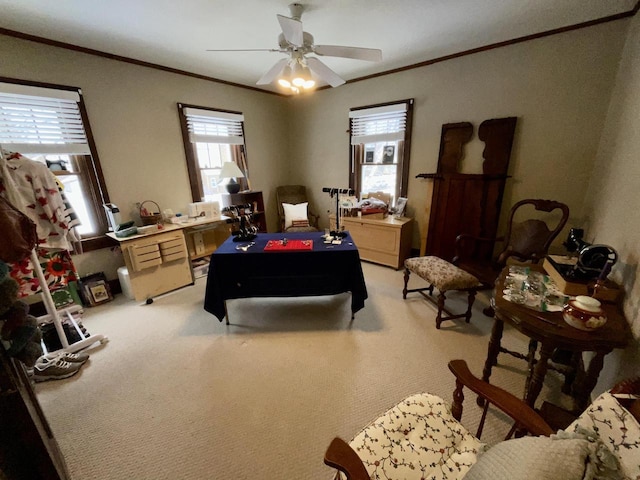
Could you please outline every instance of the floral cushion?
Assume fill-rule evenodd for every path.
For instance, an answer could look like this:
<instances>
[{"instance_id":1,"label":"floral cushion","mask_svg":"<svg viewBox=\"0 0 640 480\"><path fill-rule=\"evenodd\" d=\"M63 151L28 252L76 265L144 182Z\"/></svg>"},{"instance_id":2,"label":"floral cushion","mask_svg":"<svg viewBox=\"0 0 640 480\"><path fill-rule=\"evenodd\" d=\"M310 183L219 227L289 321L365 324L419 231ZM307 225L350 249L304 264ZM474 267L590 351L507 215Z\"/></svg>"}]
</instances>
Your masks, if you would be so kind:
<instances>
[{"instance_id":1,"label":"floral cushion","mask_svg":"<svg viewBox=\"0 0 640 480\"><path fill-rule=\"evenodd\" d=\"M363 462L371 478L389 480L411 478L426 478L434 480L447 479L461 479L475 462L478 454L485 449L485 445L460 424L451 414L450 406L439 397L424 393L410 396L389 410L361 431L350 443Z\"/></svg>"},{"instance_id":2,"label":"floral cushion","mask_svg":"<svg viewBox=\"0 0 640 480\"><path fill-rule=\"evenodd\" d=\"M640 479L640 425L636 420L616 399L610 392L604 392L565 430L569 432L576 432L580 430L590 430L595 432L599 438L618 459L622 472L630 479Z\"/></svg>"},{"instance_id":3,"label":"floral cushion","mask_svg":"<svg viewBox=\"0 0 640 480\"><path fill-rule=\"evenodd\" d=\"M432 256L425 256L406 259L404 265L408 270L416 274L434 286L440 291L457 290L479 287L482 285L476 277L448 262L438 257Z\"/></svg>"}]
</instances>

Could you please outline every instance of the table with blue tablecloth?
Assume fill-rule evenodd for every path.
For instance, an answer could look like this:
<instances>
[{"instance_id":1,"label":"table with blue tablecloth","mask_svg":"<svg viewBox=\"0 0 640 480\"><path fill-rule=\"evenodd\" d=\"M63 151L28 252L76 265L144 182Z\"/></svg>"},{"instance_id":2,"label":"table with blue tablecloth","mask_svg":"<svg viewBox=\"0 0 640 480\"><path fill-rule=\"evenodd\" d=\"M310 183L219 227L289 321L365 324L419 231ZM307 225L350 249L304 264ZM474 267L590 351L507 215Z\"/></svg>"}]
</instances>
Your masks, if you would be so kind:
<instances>
[{"instance_id":1,"label":"table with blue tablecloth","mask_svg":"<svg viewBox=\"0 0 640 480\"><path fill-rule=\"evenodd\" d=\"M274 234L260 233L252 242L234 242L234 237L229 238L212 254L207 280L204 309L217 317L221 322L226 316L226 300L253 297L286 297L332 295L348 292L352 294L351 305L352 315L364 307L367 291L357 247L348 234L340 244L326 243L322 232L306 232L302 233ZM309 249L292 250L284 249L264 250L268 243L281 242L286 238L291 246L305 244ZM312 246L307 242L296 242L311 240Z\"/></svg>"}]
</instances>

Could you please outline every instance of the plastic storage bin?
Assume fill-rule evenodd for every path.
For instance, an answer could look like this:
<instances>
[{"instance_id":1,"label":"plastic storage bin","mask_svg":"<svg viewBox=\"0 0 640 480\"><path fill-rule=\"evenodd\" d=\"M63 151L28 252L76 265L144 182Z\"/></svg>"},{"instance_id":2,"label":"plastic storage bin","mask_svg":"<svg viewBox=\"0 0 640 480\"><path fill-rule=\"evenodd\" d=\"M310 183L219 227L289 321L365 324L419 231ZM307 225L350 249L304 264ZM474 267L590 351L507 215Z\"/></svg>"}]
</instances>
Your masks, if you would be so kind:
<instances>
[{"instance_id":1,"label":"plastic storage bin","mask_svg":"<svg viewBox=\"0 0 640 480\"><path fill-rule=\"evenodd\" d=\"M122 266L117 269L118 278L121 286L122 292L126 297L133 300L135 297L132 289L131 282L128 270L126 266Z\"/></svg>"}]
</instances>

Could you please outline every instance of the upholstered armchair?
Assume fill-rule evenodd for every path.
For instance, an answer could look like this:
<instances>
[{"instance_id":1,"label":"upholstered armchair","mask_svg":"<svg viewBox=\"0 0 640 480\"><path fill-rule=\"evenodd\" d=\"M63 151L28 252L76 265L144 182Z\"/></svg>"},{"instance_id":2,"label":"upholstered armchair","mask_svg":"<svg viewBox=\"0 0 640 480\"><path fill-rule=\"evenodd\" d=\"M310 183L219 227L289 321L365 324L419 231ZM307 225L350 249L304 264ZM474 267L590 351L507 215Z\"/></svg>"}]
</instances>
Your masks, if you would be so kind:
<instances>
[{"instance_id":1,"label":"upholstered armchair","mask_svg":"<svg viewBox=\"0 0 640 480\"><path fill-rule=\"evenodd\" d=\"M448 367L457 379L451 405L435 395L420 393L406 398L365 427L348 444L338 437L333 440L325 454L324 463L339 470L336 477L354 480L385 479L454 479L479 480L543 479L584 480L599 478L640 478L640 399L640 379L625 383L598 397L589 408L564 430L557 432L534 410L515 396L474 376L463 360L452 360ZM505 440L491 447L480 440L487 407L491 403L515 422ZM475 436L461 424L463 393L465 387L486 400L483 415ZM520 438L510 438L516 430Z\"/></svg>"},{"instance_id":2,"label":"upholstered armchair","mask_svg":"<svg viewBox=\"0 0 640 480\"><path fill-rule=\"evenodd\" d=\"M285 185L276 188L276 198L278 210L279 224L279 228L281 232L302 232L317 231L319 216L315 214L309 204L306 193L306 187L301 185Z\"/></svg>"}]
</instances>

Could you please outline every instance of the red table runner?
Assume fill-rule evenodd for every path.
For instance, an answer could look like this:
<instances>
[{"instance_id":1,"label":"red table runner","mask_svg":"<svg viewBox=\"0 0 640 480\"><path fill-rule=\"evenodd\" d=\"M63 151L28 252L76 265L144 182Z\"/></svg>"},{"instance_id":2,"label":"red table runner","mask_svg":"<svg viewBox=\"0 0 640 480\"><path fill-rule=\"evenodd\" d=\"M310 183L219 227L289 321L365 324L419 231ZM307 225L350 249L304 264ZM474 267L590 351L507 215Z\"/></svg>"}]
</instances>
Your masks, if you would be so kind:
<instances>
[{"instance_id":1,"label":"red table runner","mask_svg":"<svg viewBox=\"0 0 640 480\"><path fill-rule=\"evenodd\" d=\"M304 240L290 239L285 243L281 240L269 240L264 248L264 251L308 251L313 249L313 240Z\"/></svg>"}]
</instances>

